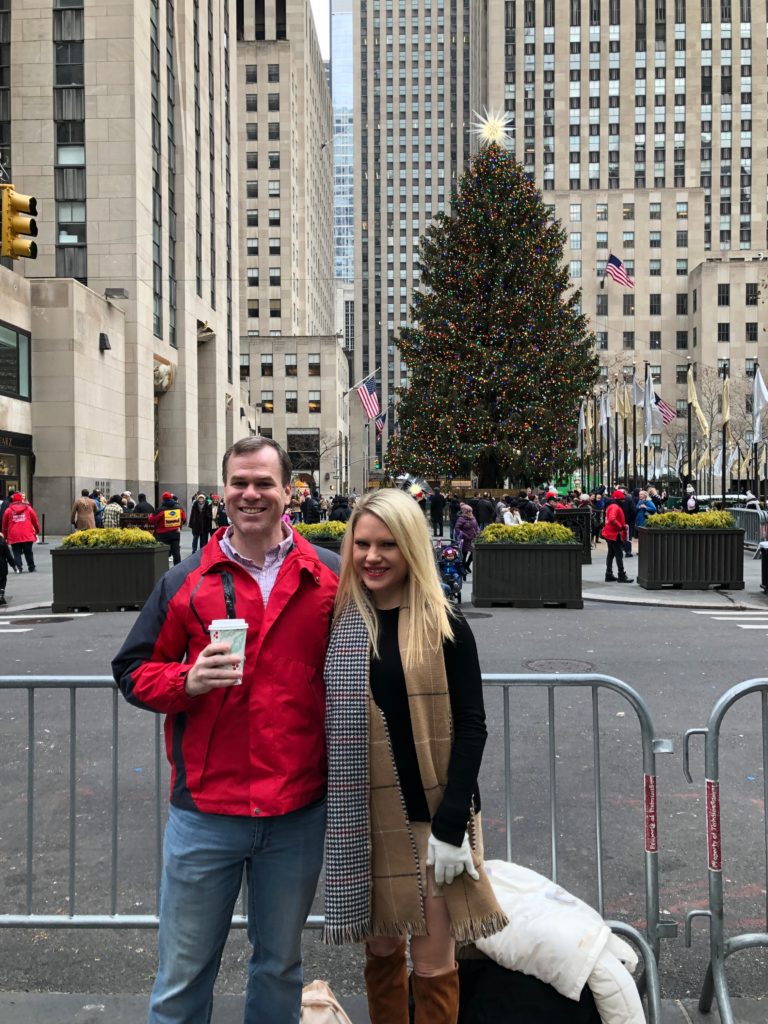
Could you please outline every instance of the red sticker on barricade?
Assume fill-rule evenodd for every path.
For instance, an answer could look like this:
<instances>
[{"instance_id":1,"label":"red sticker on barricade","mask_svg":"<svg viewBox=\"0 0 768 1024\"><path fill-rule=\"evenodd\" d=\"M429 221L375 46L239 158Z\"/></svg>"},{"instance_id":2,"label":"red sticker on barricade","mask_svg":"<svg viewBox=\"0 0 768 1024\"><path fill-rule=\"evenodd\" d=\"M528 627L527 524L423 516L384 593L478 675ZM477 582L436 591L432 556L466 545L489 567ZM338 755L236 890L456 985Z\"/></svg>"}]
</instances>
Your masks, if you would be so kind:
<instances>
[{"instance_id":1,"label":"red sticker on barricade","mask_svg":"<svg viewBox=\"0 0 768 1024\"><path fill-rule=\"evenodd\" d=\"M656 775L644 774L645 823L645 851L654 853L658 852L657 815L657 800Z\"/></svg>"},{"instance_id":2,"label":"red sticker on barricade","mask_svg":"<svg viewBox=\"0 0 768 1024\"><path fill-rule=\"evenodd\" d=\"M720 823L719 782L707 779L706 784L707 834L708 856L708 865L710 870L721 871L722 866L721 832Z\"/></svg>"}]
</instances>

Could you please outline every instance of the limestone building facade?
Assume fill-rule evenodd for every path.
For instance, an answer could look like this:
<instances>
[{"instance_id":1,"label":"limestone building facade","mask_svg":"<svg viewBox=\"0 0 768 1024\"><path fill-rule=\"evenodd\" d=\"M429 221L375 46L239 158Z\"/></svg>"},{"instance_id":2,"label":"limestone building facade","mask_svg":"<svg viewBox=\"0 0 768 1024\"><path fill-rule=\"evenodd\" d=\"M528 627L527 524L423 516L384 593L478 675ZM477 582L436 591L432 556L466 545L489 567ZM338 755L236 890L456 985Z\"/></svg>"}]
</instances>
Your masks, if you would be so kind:
<instances>
[{"instance_id":1,"label":"limestone building facade","mask_svg":"<svg viewBox=\"0 0 768 1024\"><path fill-rule=\"evenodd\" d=\"M91 0L57 0L50 6L21 2L0 12L10 86L0 98L0 154L17 189L38 199L38 259L17 262L9 272L22 290L31 286L27 327L31 327L32 379L29 416L36 463L33 485L36 505L62 508L81 487L109 478L114 486L152 494L165 488L185 497L198 487L219 487L221 455L239 433L239 255L237 243L238 147L236 1L118 0L107 5ZM46 406L55 398L42 382L50 365L56 365L60 388L74 396L73 422L92 417L91 429L79 434L72 461L58 458L57 413ZM66 377L66 371L94 372L94 394L108 379L110 425L119 423L121 438L104 451L98 441L105 424L89 389ZM76 332L103 319L105 329L92 339ZM74 364L70 354L87 345L88 360ZM108 334L111 348L97 352L100 333ZM113 343L117 321L124 322L120 344ZM99 355L95 370L91 348Z\"/></svg>"}]
</instances>

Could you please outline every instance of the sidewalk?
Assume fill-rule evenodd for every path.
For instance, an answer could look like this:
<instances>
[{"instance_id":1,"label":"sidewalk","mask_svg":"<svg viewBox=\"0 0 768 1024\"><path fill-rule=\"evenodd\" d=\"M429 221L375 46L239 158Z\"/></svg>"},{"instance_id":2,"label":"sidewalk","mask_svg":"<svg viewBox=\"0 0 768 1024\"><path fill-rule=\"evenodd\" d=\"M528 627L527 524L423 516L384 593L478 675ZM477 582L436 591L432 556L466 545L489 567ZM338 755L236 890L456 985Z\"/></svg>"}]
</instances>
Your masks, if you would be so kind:
<instances>
[{"instance_id":1,"label":"sidewalk","mask_svg":"<svg viewBox=\"0 0 768 1024\"><path fill-rule=\"evenodd\" d=\"M103 1024L106 1020L111 1024L136 1024L146 1019L147 996L43 993L0 993L0 1020L5 1024ZM696 1000L668 1000L662 1000L663 1024L718 1024L720 1017L716 1009L705 1016L698 1011ZM736 998L732 1000L735 1021L739 1024L765 1024L768 1008L765 1000ZM212 1024L243 1024L243 997L228 995L221 995L216 998ZM353 1024L370 1024L365 996L344 997L336 995Z\"/></svg>"},{"instance_id":2,"label":"sidewalk","mask_svg":"<svg viewBox=\"0 0 768 1024\"><path fill-rule=\"evenodd\" d=\"M753 558L753 551L745 552L744 572L746 589L738 591L664 589L658 590L644 590L636 584L606 583L604 579L606 550L605 542L601 542L592 552L592 564L582 566L583 598L589 601L660 607L678 607L706 610L744 610L768 612L768 596L760 589L761 561ZM9 575L6 596L9 605L1 613L15 613L50 607L52 600L51 549L61 544L61 537L49 537L44 544L36 545L34 551L37 570L34 574ZM188 530L183 530L181 546L182 558L191 552L191 535ZM638 562L636 554L624 562L628 576L635 577Z\"/></svg>"}]
</instances>

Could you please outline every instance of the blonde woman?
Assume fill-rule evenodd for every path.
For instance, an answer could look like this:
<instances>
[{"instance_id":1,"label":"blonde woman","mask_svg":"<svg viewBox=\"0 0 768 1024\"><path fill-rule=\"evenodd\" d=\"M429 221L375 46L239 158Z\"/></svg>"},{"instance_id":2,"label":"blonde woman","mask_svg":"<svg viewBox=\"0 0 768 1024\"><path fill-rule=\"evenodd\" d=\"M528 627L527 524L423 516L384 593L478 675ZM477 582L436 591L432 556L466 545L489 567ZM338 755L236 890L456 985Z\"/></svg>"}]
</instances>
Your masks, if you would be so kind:
<instances>
[{"instance_id":1,"label":"blonde woman","mask_svg":"<svg viewBox=\"0 0 768 1024\"><path fill-rule=\"evenodd\" d=\"M329 764L328 825L326 844L326 941L333 943L366 941L366 983L371 1024L409 1024L406 942L410 936L416 1024L455 1024L458 1010L458 977L455 960L455 940L468 941L501 929L506 923L481 867L477 781L486 735L480 669L473 635L461 615L447 603L440 587L426 521L417 503L402 491L386 489L366 495L356 503L343 542L341 572L325 672L327 702L326 725Z\"/></svg>"}]
</instances>

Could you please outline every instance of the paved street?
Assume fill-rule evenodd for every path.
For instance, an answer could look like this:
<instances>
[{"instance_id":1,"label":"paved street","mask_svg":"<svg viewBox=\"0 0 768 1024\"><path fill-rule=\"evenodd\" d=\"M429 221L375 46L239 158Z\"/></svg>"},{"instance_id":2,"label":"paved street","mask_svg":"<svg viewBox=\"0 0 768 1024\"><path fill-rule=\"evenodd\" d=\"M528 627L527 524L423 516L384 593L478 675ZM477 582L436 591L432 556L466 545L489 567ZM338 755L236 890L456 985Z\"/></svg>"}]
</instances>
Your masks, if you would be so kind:
<instances>
[{"instance_id":1,"label":"paved street","mask_svg":"<svg viewBox=\"0 0 768 1024\"><path fill-rule=\"evenodd\" d=\"M599 582L602 566L585 567L585 593L594 592L583 610L476 608L465 605L486 672L579 671L616 675L634 687L648 704L659 736L673 739L676 752L658 760L661 906L681 924L686 910L707 905L702 745L694 739L692 769L696 785L688 786L681 770L681 735L686 728L703 725L714 700L734 682L764 673L768 628L768 606L757 585L757 563L748 563L748 589L728 595L671 592L649 595L633 587L628 598L668 601L668 606L614 603L617 590ZM0 930L4 990L138 993L148 991L154 967L154 934L150 931L20 931ZM45 548L38 548L39 573L9 578L10 605L0 623L4 674L108 674L109 661L136 616L132 613L53 617L29 608L50 592L50 561ZM727 720L723 758L723 845L730 928L742 931L764 928L765 890L759 705L755 702ZM636 721L629 706L611 695L601 705L601 718L606 915L640 920L643 840L642 774ZM555 707L556 775L561 816L557 847L561 883L591 901L595 893L591 703L582 689L558 694ZM78 865L77 911L105 913L109 905L109 778L112 704L110 693L89 692L78 697L77 808ZM67 912L67 808L69 700L66 694L38 694L36 705L35 911ZM153 904L155 848L152 826L154 788L153 717L120 703L120 849L117 903L119 912L149 913ZM547 802L549 779L546 752L548 712L545 693L526 688L512 695L513 857L547 874L551 870ZM0 696L0 740L6 753L0 774L6 799L0 809L0 888L3 912L23 912L27 696L15 693ZM487 856L505 856L504 766L501 693L490 688L486 698L490 736L481 780ZM682 937L664 944L662 978L665 996L686 999L697 994L708 951L705 922L695 923L693 950L685 950ZM306 940L307 976L328 978L339 995L361 992L360 951L326 949L312 933ZM765 993L765 959L752 952L734 956L729 969L733 995L759 996ZM241 993L247 952L243 935L237 932L229 942L220 980L221 992ZM698 604L694 610L679 603L681 598Z\"/></svg>"}]
</instances>

